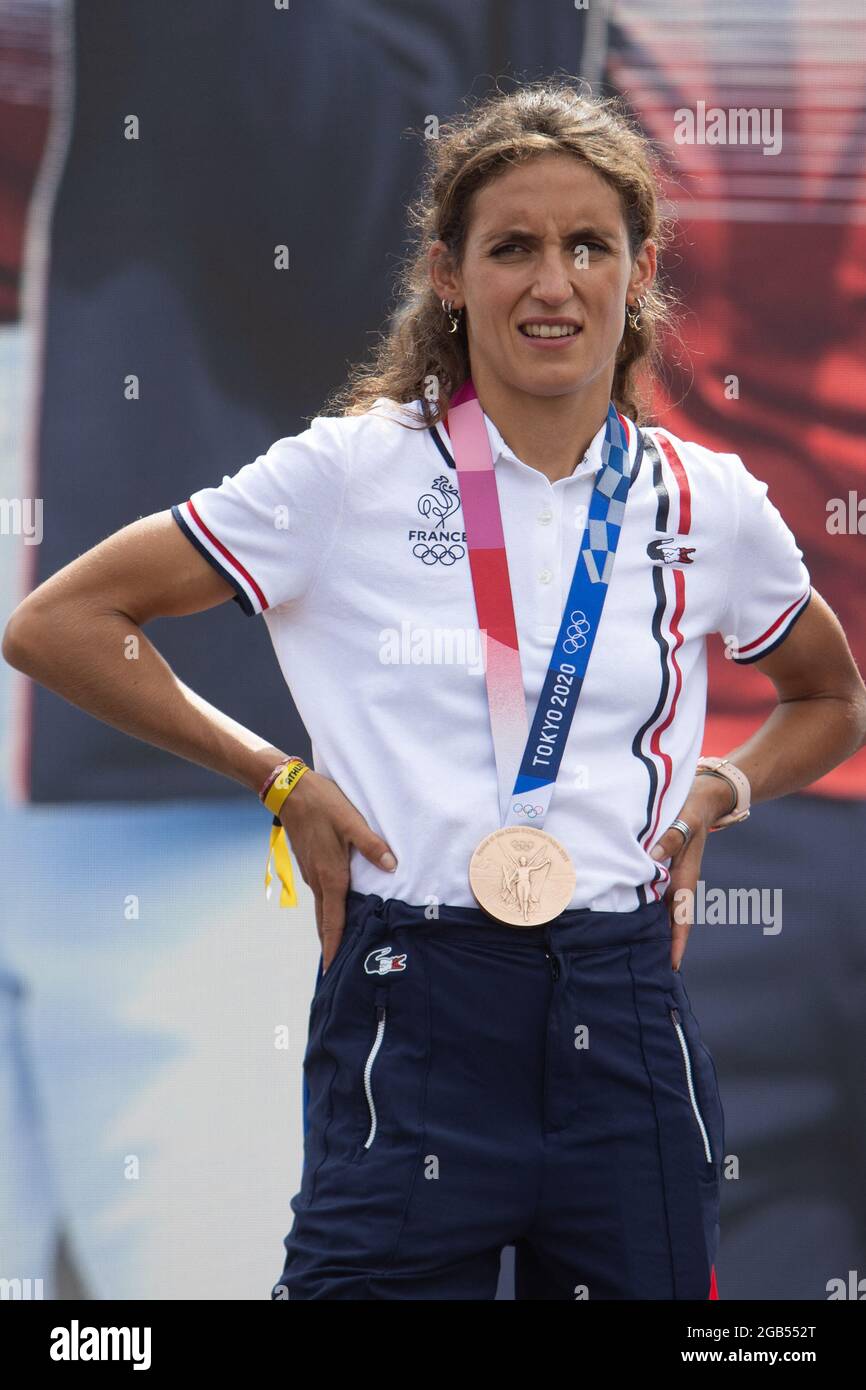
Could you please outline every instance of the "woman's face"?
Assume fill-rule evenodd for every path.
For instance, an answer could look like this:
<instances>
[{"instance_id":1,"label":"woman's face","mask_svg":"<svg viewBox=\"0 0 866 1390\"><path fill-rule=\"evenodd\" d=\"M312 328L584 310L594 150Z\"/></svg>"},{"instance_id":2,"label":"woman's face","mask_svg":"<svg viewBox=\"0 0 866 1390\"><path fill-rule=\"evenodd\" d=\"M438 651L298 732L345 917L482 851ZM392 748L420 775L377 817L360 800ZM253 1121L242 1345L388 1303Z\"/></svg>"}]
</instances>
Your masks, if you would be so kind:
<instances>
[{"instance_id":1,"label":"woman's face","mask_svg":"<svg viewBox=\"0 0 866 1390\"><path fill-rule=\"evenodd\" d=\"M648 240L633 263L619 195L599 174L572 156L548 153L497 176L474 195L462 268L453 270L443 241L431 247L431 277L438 296L464 308L473 379L539 395L561 395L605 379L609 396L616 352L623 334L626 306L647 290L656 272L655 244ZM525 335L521 326L538 319L560 319L576 326L573 337L534 339Z\"/></svg>"}]
</instances>

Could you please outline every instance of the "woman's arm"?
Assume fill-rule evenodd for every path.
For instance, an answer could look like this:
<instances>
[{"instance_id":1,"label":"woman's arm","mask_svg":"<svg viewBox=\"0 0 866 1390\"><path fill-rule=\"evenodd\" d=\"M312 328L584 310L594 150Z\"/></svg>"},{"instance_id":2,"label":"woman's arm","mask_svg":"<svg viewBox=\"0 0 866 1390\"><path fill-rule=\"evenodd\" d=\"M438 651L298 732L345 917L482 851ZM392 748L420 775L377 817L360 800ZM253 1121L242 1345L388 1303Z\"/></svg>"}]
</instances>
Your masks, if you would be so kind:
<instances>
[{"instance_id":1,"label":"woman's arm","mask_svg":"<svg viewBox=\"0 0 866 1390\"><path fill-rule=\"evenodd\" d=\"M752 804L786 795L810 785L858 751L866 742L866 690L840 623L821 595L813 588L811 600L790 633L775 651L753 664L775 684L779 702L762 726L742 744L722 754L743 770L750 782Z\"/></svg>"},{"instance_id":2,"label":"woman's arm","mask_svg":"<svg viewBox=\"0 0 866 1390\"><path fill-rule=\"evenodd\" d=\"M118 531L40 585L14 611L3 634L2 655L8 663L93 716L133 736L235 780L256 793L284 753L204 700L179 679L141 630L143 624L161 616L180 616L206 610L230 599L235 592L180 531L169 510L141 519ZM325 970L335 955L343 933L352 844L373 864L392 872L397 865L389 846L334 783L310 769L284 803L279 813L304 879L313 892Z\"/></svg>"},{"instance_id":3,"label":"woman's arm","mask_svg":"<svg viewBox=\"0 0 866 1390\"><path fill-rule=\"evenodd\" d=\"M3 633L2 656L9 664L93 716L133 736L228 777L257 792L269 772L285 754L208 703L179 679L142 631L143 624L161 616L179 616L204 611L230 599L235 591L182 535L169 510L136 521L118 531L46 580L16 607Z\"/></svg>"},{"instance_id":4,"label":"woman's arm","mask_svg":"<svg viewBox=\"0 0 866 1390\"><path fill-rule=\"evenodd\" d=\"M749 777L752 803L773 799L806 787L852 755L866 743L866 690L839 622L822 597L813 588L811 600L780 647L754 664L776 685L779 703L759 729L739 746L723 754ZM711 826L730 809L732 789L720 778L697 774L685 803L676 813L694 832L685 846L680 830L668 828L652 848L653 858L670 859L670 877L665 896L671 910L671 964L679 970L693 920L693 906L705 843ZM728 833L745 833L735 825Z\"/></svg>"}]
</instances>

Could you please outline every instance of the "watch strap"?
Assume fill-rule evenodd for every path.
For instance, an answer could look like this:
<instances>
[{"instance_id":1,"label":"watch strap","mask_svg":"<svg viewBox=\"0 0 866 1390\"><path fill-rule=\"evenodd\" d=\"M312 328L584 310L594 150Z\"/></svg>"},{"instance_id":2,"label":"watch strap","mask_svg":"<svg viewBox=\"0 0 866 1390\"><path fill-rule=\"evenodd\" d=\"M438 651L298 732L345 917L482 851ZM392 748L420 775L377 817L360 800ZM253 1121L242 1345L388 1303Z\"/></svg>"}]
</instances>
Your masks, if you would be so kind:
<instances>
[{"instance_id":1,"label":"watch strap","mask_svg":"<svg viewBox=\"0 0 866 1390\"><path fill-rule=\"evenodd\" d=\"M736 797L733 807L727 814L719 818L710 829L717 830L746 819L750 813L751 788L747 777L730 759L712 756L699 758L696 768L696 775L702 773L720 776L729 783Z\"/></svg>"}]
</instances>

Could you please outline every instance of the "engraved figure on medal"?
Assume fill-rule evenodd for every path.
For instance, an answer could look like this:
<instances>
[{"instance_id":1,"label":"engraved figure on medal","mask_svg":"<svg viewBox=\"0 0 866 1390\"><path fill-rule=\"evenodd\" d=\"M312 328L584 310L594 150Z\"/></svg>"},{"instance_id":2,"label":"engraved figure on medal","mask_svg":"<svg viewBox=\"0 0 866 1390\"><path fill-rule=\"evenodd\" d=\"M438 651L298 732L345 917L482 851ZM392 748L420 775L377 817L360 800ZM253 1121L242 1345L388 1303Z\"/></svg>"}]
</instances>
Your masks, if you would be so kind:
<instances>
[{"instance_id":1,"label":"engraved figure on medal","mask_svg":"<svg viewBox=\"0 0 866 1390\"><path fill-rule=\"evenodd\" d=\"M551 865L551 860L547 858L537 863L527 859L526 853L520 853L517 862L503 842L502 847L503 856L509 858L513 867L510 874L503 864L503 883L502 900L510 905L516 902L524 921L528 923L530 911L537 907L540 901L541 885L538 893L533 893L532 874L540 872ZM533 859L537 859L544 849L538 849Z\"/></svg>"},{"instance_id":2,"label":"engraved figure on medal","mask_svg":"<svg viewBox=\"0 0 866 1390\"><path fill-rule=\"evenodd\" d=\"M573 894L576 883L576 872L566 849L548 832L525 826L509 826L493 832L478 845L470 860L469 871L470 887L480 907L497 921L516 927L534 927L552 920L564 911Z\"/></svg>"}]
</instances>

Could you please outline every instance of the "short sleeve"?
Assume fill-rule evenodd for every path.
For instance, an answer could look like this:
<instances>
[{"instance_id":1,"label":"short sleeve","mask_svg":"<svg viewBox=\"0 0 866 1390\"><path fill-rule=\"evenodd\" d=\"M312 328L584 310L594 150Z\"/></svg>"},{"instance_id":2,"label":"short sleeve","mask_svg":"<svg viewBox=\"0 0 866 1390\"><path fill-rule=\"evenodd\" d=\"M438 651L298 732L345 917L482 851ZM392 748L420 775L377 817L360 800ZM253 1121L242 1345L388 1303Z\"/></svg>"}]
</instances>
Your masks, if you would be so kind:
<instances>
[{"instance_id":1,"label":"short sleeve","mask_svg":"<svg viewBox=\"0 0 866 1390\"><path fill-rule=\"evenodd\" d=\"M308 429L296 436L279 439L264 453L216 486L204 487L170 509L174 519L192 544L236 590L235 599L245 614L252 616L303 597L313 586L326 559L339 527L347 481L346 446L339 417L316 417Z\"/></svg>"},{"instance_id":2,"label":"short sleeve","mask_svg":"<svg viewBox=\"0 0 866 1390\"><path fill-rule=\"evenodd\" d=\"M734 478L736 525L727 574L727 590L718 632L731 648L731 659L740 664L748 664L766 656L785 639L808 605L811 595L810 576L795 537L768 495L768 484L754 477L736 455L730 455Z\"/></svg>"}]
</instances>

